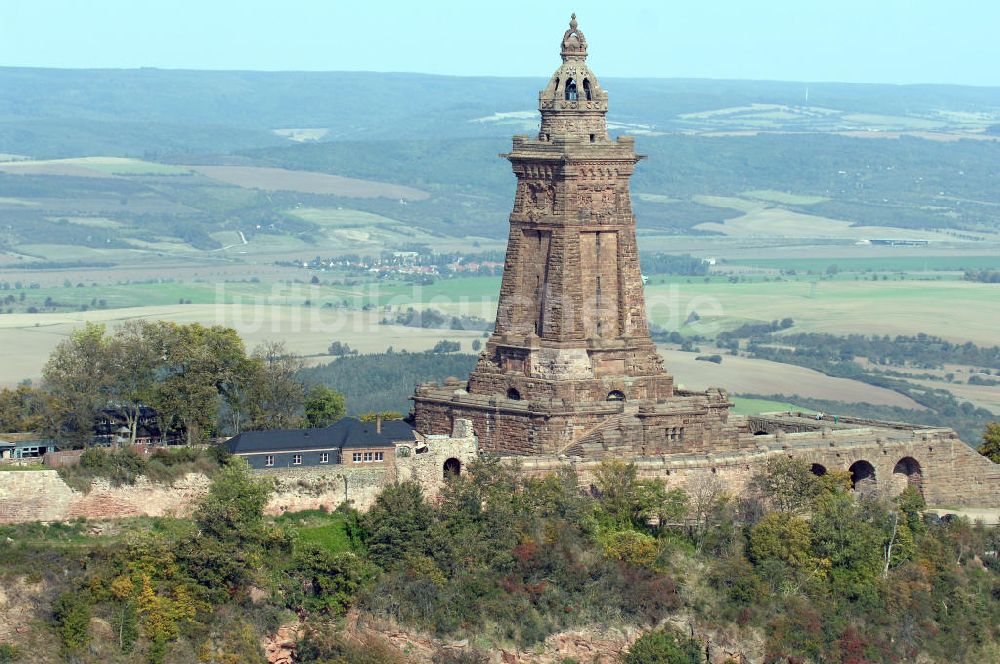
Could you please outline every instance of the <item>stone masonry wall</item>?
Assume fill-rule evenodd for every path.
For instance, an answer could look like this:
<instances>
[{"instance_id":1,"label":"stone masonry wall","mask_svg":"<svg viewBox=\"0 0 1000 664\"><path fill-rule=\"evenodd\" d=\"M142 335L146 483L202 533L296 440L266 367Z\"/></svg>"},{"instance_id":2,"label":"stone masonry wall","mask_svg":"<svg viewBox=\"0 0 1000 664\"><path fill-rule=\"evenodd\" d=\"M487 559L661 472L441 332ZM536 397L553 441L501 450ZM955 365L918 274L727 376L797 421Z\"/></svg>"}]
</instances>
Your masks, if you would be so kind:
<instances>
[{"instance_id":1,"label":"stone masonry wall","mask_svg":"<svg viewBox=\"0 0 1000 664\"><path fill-rule=\"evenodd\" d=\"M166 516L187 513L196 500L207 492L210 480L202 474L190 474L170 485L154 484L141 477L133 486L112 487L107 481L95 481L89 493L74 491L61 479L55 470L35 471L12 471L0 472L0 522L5 524L38 521L59 521L80 518L117 518L133 516Z\"/></svg>"},{"instance_id":2,"label":"stone masonry wall","mask_svg":"<svg viewBox=\"0 0 1000 664\"><path fill-rule=\"evenodd\" d=\"M755 437L758 444L755 449L720 455L673 455L635 460L640 477L664 479L668 487L682 488L694 495L709 489L720 489L732 494L743 492L751 478L768 459L783 455L799 458L828 470L848 471L855 462L866 461L874 467L876 489L886 495L897 495L911 482L915 481L930 506L967 506L1000 508L1000 465L994 464L971 449L949 430L930 430L914 431L911 438L890 440L859 430L846 430L839 432L781 434ZM519 458L524 472L539 475L549 473L568 465L574 469L584 485L592 483L600 462L561 457ZM906 459L915 460L920 473L914 477L901 472L900 463Z\"/></svg>"},{"instance_id":3,"label":"stone masonry wall","mask_svg":"<svg viewBox=\"0 0 1000 664\"><path fill-rule=\"evenodd\" d=\"M477 454L476 440L467 421L459 420L455 428L458 438L447 436L429 436L424 445L404 445L397 448L395 464L382 467L342 465L258 471L257 475L275 479L275 489L266 509L267 514L277 515L289 511L324 508L332 510L346 501L359 510L368 509L384 486L397 480L414 479L420 481L427 495L434 497L444 483L444 463L450 459L456 459L462 470ZM206 476L192 473L168 485L153 483L142 477L133 485L113 487L106 481L96 480L88 493L76 492L64 482L55 470L0 471L0 524L40 521L62 521L78 518L99 519L138 516L162 516L189 515L200 497L207 493L211 481Z\"/></svg>"}]
</instances>

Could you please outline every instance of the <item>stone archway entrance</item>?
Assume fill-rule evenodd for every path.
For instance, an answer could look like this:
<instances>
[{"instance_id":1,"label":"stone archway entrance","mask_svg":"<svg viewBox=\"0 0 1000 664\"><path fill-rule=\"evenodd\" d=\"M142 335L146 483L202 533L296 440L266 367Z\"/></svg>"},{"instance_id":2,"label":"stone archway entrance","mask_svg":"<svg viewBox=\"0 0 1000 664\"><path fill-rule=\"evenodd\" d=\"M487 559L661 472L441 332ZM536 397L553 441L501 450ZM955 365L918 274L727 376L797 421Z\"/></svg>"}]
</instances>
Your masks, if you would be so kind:
<instances>
[{"instance_id":1,"label":"stone archway entrance","mask_svg":"<svg viewBox=\"0 0 1000 664\"><path fill-rule=\"evenodd\" d=\"M461 462L456 458L449 458L444 462L443 469L443 476L446 480L453 477L458 477L461 472Z\"/></svg>"},{"instance_id":2,"label":"stone archway entrance","mask_svg":"<svg viewBox=\"0 0 1000 664\"><path fill-rule=\"evenodd\" d=\"M917 492L922 494L923 490L922 483L922 469L918 461L911 457L904 457L895 464L893 471L892 481L893 493L896 494L902 493L907 487L913 487Z\"/></svg>"},{"instance_id":3,"label":"stone archway entrance","mask_svg":"<svg viewBox=\"0 0 1000 664\"><path fill-rule=\"evenodd\" d=\"M849 467L851 478L852 489L861 494L874 494L877 490L877 485L875 468L870 462L863 460L859 460Z\"/></svg>"}]
</instances>

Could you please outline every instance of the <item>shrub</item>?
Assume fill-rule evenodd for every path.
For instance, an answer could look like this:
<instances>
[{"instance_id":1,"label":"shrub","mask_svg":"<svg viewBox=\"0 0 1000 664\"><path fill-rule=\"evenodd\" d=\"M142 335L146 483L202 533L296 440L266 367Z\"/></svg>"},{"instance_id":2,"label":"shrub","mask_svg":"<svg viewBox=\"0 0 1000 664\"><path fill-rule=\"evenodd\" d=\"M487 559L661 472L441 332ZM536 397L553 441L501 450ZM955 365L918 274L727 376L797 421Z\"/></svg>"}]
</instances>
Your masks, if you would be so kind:
<instances>
[{"instance_id":1,"label":"shrub","mask_svg":"<svg viewBox=\"0 0 1000 664\"><path fill-rule=\"evenodd\" d=\"M89 597L82 593L74 592L66 592L58 597L53 606L53 615L52 622L63 649L67 653L79 653L86 647L90 640L89 627L91 616L91 605Z\"/></svg>"},{"instance_id":2,"label":"shrub","mask_svg":"<svg viewBox=\"0 0 1000 664\"><path fill-rule=\"evenodd\" d=\"M349 638L337 632L335 626L327 624L311 624L306 626L305 633L296 650L296 661L305 664L402 664L405 660L399 652L385 641L373 636L367 636L360 640Z\"/></svg>"},{"instance_id":3,"label":"shrub","mask_svg":"<svg viewBox=\"0 0 1000 664\"><path fill-rule=\"evenodd\" d=\"M0 664L13 664L16 662L20 661L21 655L19 648L15 644L0 643Z\"/></svg>"},{"instance_id":4,"label":"shrub","mask_svg":"<svg viewBox=\"0 0 1000 664\"><path fill-rule=\"evenodd\" d=\"M632 530L626 530L612 532L602 536L601 539L606 555L611 558L633 565L648 567L652 566L657 557L657 541L652 536Z\"/></svg>"},{"instance_id":5,"label":"shrub","mask_svg":"<svg viewBox=\"0 0 1000 664\"><path fill-rule=\"evenodd\" d=\"M622 664L699 664L704 661L702 643L696 639L687 639L667 630L656 630L645 634L637 640L623 657Z\"/></svg>"}]
</instances>

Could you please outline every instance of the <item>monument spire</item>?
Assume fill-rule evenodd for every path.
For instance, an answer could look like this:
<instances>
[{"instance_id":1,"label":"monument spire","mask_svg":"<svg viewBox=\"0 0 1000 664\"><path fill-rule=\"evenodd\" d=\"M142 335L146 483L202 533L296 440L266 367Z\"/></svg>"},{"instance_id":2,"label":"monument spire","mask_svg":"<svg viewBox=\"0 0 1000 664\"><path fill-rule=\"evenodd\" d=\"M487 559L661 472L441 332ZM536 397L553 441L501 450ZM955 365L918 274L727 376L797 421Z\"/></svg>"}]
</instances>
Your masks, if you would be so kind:
<instances>
[{"instance_id":1,"label":"monument spire","mask_svg":"<svg viewBox=\"0 0 1000 664\"><path fill-rule=\"evenodd\" d=\"M586 63L588 44L573 15L560 44L561 63L539 96L540 130L537 137L515 136L508 158L517 182L495 328L465 386L419 387L414 398L417 429L430 433L447 432L455 418L472 419L482 450L519 454L553 454L590 449L582 441L606 421L612 429L625 418L641 418L643 432L666 432L662 438L630 434L636 452L649 453L684 439L700 445L693 423L711 409L727 407L724 399L714 406L679 402L648 330L629 184L638 160L632 136L608 137L606 123L608 96Z\"/></svg>"}]
</instances>

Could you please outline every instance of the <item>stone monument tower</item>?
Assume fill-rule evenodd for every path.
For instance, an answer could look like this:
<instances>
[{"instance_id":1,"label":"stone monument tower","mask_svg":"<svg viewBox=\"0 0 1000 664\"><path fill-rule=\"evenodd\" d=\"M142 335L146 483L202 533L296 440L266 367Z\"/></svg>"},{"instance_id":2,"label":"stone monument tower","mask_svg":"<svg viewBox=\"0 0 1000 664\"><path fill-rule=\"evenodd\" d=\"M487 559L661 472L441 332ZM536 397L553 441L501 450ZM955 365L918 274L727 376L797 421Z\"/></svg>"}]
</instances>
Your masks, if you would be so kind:
<instances>
[{"instance_id":1,"label":"stone monument tower","mask_svg":"<svg viewBox=\"0 0 1000 664\"><path fill-rule=\"evenodd\" d=\"M517 183L495 329L466 385L421 386L414 397L417 429L430 433L449 431L454 417L472 418L482 449L517 454L601 453L621 450L639 454L661 451L669 443L687 442L701 448L709 428L705 419L722 422L729 404L723 393L675 396L672 377L666 373L649 335L628 182L640 157L635 153L633 136L608 137L606 119L608 96L587 64L587 43L574 15L560 45L562 63L539 94L540 130L536 137L514 136L512 152L502 155L510 161ZM652 432L662 429L662 441Z\"/></svg>"}]
</instances>

